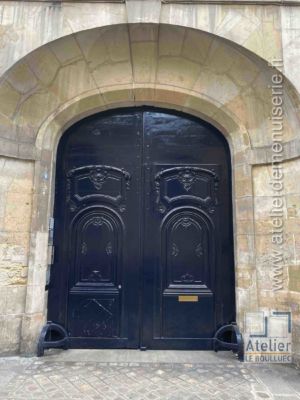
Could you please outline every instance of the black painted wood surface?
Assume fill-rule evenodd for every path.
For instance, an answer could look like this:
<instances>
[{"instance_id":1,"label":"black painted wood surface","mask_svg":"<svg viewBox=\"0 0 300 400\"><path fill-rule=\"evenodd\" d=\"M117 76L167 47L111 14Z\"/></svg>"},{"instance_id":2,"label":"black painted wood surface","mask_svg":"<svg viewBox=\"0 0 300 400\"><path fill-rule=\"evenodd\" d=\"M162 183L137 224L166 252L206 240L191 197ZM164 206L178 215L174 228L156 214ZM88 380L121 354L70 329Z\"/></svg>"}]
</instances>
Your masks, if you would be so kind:
<instances>
[{"instance_id":1,"label":"black painted wood surface","mask_svg":"<svg viewBox=\"0 0 300 400\"><path fill-rule=\"evenodd\" d=\"M54 241L55 253L49 288L48 319L64 326L69 332L71 347L101 348L211 349L214 332L223 324L235 320L235 293L232 224L230 153L224 137L211 125L183 114L165 110L144 107L103 113L87 118L68 129L59 143L56 168L55 221Z\"/></svg>"}]
</instances>

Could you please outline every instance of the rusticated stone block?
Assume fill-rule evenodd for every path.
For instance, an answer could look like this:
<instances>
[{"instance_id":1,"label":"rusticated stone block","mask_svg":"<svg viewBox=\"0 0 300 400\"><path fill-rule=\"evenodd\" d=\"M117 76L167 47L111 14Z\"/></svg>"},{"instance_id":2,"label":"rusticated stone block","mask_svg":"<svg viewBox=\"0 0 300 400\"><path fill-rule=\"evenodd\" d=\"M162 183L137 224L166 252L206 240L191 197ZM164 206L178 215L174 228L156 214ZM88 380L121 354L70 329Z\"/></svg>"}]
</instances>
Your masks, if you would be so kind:
<instances>
[{"instance_id":1,"label":"rusticated stone block","mask_svg":"<svg viewBox=\"0 0 300 400\"><path fill-rule=\"evenodd\" d=\"M2 355L11 354L17 353L19 351L20 341L20 333L21 329L22 317L20 316L14 316L16 315L11 316L5 315L7 316L0 316L0 339L1 353Z\"/></svg>"},{"instance_id":2,"label":"rusticated stone block","mask_svg":"<svg viewBox=\"0 0 300 400\"><path fill-rule=\"evenodd\" d=\"M19 315L24 313L26 291L27 289L25 285L21 286L16 286L10 285L12 286L0 286L1 293L0 300L0 315Z\"/></svg>"},{"instance_id":3,"label":"rusticated stone block","mask_svg":"<svg viewBox=\"0 0 300 400\"><path fill-rule=\"evenodd\" d=\"M288 267L289 283L289 290L299 292L300 294L300 265L291 265Z\"/></svg>"},{"instance_id":4,"label":"rusticated stone block","mask_svg":"<svg viewBox=\"0 0 300 400\"><path fill-rule=\"evenodd\" d=\"M11 86L11 84L4 80L0 83L0 97L1 109L1 113L8 117L12 117L12 116L16 109L21 97L20 93Z\"/></svg>"},{"instance_id":5,"label":"rusticated stone block","mask_svg":"<svg viewBox=\"0 0 300 400\"><path fill-rule=\"evenodd\" d=\"M22 285L26 284L27 278L27 266L20 265L16 264L12 264L8 262L3 263L3 260L0 264L0 284L3 285Z\"/></svg>"}]
</instances>

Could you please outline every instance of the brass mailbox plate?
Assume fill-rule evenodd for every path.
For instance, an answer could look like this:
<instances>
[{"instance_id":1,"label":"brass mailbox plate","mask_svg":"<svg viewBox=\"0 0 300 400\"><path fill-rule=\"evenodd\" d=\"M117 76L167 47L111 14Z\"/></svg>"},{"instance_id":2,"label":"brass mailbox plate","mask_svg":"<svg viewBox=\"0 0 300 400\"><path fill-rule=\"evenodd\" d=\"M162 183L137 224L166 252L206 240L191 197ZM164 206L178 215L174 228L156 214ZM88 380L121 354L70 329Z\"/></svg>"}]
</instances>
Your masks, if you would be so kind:
<instances>
[{"instance_id":1,"label":"brass mailbox plate","mask_svg":"<svg viewBox=\"0 0 300 400\"><path fill-rule=\"evenodd\" d=\"M178 297L178 301L181 302L198 302L198 296L196 295L179 295Z\"/></svg>"}]
</instances>

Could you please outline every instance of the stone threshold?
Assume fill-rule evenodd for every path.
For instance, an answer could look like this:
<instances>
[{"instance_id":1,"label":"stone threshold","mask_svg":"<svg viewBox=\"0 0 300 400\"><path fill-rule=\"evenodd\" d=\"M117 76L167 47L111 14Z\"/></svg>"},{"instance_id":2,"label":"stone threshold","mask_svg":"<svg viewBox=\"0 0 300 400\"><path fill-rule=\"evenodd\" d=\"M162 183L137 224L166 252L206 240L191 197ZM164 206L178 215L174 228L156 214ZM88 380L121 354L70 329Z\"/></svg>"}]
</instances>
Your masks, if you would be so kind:
<instances>
[{"instance_id":1,"label":"stone threshold","mask_svg":"<svg viewBox=\"0 0 300 400\"><path fill-rule=\"evenodd\" d=\"M151 350L143 351L132 349L115 349L111 350L103 349L78 349L62 350L52 349L45 352L45 356L38 359L42 361L69 362L76 362L119 363L145 363L162 364L160 363L185 364L222 363L234 362L239 363L235 355L229 351L222 351L217 353L212 351L205 351L163 350Z\"/></svg>"}]
</instances>

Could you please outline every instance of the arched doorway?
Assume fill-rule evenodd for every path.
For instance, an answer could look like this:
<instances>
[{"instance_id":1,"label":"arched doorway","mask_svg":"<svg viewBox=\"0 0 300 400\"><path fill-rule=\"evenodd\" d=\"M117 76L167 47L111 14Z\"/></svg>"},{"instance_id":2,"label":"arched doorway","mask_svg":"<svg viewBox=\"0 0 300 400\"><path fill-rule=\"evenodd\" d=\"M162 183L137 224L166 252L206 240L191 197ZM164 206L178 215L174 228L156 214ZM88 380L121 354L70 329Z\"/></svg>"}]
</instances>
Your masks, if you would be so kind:
<instances>
[{"instance_id":1,"label":"arched doorway","mask_svg":"<svg viewBox=\"0 0 300 400\"><path fill-rule=\"evenodd\" d=\"M233 251L230 155L228 145L221 133L205 122L181 113L147 107L101 113L85 119L74 125L63 135L58 148L56 177L54 246L55 252L51 273L48 304L48 319L65 327L68 332L70 347L107 348L211 349L214 332L222 325L235 320L235 293Z\"/></svg>"}]
</instances>

